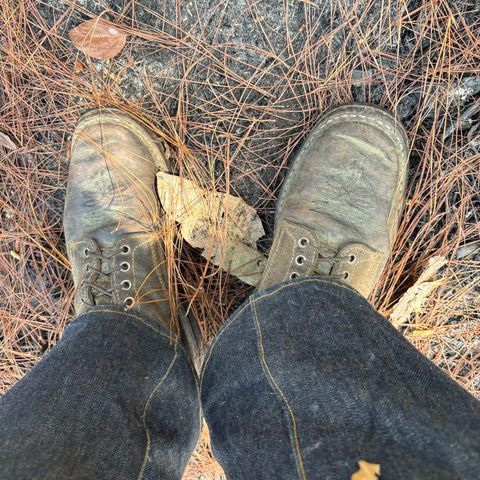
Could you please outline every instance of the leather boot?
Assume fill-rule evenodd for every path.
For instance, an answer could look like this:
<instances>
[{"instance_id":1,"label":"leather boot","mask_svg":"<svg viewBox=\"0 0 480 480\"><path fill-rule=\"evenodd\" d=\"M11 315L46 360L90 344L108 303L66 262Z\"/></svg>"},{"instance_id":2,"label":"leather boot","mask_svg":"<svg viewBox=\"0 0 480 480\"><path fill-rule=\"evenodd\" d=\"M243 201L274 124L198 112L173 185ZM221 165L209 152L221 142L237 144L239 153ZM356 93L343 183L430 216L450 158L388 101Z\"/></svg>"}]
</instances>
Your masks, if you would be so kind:
<instances>
[{"instance_id":1,"label":"leather boot","mask_svg":"<svg viewBox=\"0 0 480 480\"><path fill-rule=\"evenodd\" d=\"M129 115L113 109L104 109L90 112L82 116L73 134L71 145L71 156L64 215L64 227L68 256L71 264L75 288L74 306L77 316L96 306L119 306L127 310L133 308L157 320L170 329L175 314L170 303L166 262L162 239L162 214L155 188L155 175L158 170L169 171L169 166L163 146L144 128ZM195 356L199 344L197 328L179 311L180 328L183 342L191 354Z\"/></svg>"},{"instance_id":2,"label":"leather boot","mask_svg":"<svg viewBox=\"0 0 480 480\"><path fill-rule=\"evenodd\" d=\"M391 113L375 106L360 104L352 104L338 107L328 112L310 134L292 164L291 169L283 185L277 205L273 243L265 272L258 288L264 289L277 283L298 277L305 277L317 274L331 276L344 281L366 297L371 293L384 268L394 241L403 204L408 162L408 143L405 130Z\"/></svg>"}]
</instances>

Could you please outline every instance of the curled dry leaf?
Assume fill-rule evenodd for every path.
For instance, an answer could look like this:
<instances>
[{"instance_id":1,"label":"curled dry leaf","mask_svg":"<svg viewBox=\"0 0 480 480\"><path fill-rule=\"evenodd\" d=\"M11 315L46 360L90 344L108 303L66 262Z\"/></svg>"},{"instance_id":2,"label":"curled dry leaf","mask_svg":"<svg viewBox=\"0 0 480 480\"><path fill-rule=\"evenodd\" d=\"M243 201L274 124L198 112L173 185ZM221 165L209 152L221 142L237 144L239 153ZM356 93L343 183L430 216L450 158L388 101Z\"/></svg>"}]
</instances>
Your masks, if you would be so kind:
<instances>
[{"instance_id":1,"label":"curled dry leaf","mask_svg":"<svg viewBox=\"0 0 480 480\"><path fill-rule=\"evenodd\" d=\"M381 466L378 464L372 464L367 462L363 460L358 461L359 470L352 475L350 480L378 480L381 470Z\"/></svg>"},{"instance_id":2,"label":"curled dry leaf","mask_svg":"<svg viewBox=\"0 0 480 480\"><path fill-rule=\"evenodd\" d=\"M107 60L113 58L122 51L125 45L127 36L125 32L111 24L101 20L97 19L95 20L89 20L82 23L70 31L68 35L70 39L77 48L88 56L101 60Z\"/></svg>"},{"instance_id":3,"label":"curled dry leaf","mask_svg":"<svg viewBox=\"0 0 480 480\"><path fill-rule=\"evenodd\" d=\"M255 210L238 197L200 188L194 182L160 171L157 175L157 189L162 206L171 219L181 224L181 237L194 247L202 249L202 256L217 266L237 277L249 285L255 285L260 281L266 262L265 256L258 252L256 246L256 241L265 234L262 224Z\"/></svg>"},{"instance_id":4,"label":"curled dry leaf","mask_svg":"<svg viewBox=\"0 0 480 480\"><path fill-rule=\"evenodd\" d=\"M402 295L397 303L394 307L390 316L390 319L393 325L398 328L409 322L412 315L422 313L426 304L433 293L443 282L442 279L435 280L437 272L447 263L446 258L441 256L433 256L429 261L427 267L412 287L411 287Z\"/></svg>"},{"instance_id":5,"label":"curled dry leaf","mask_svg":"<svg viewBox=\"0 0 480 480\"><path fill-rule=\"evenodd\" d=\"M18 147L16 143L7 135L4 133L0 132L0 144L4 147L9 150L16 150Z\"/></svg>"}]
</instances>

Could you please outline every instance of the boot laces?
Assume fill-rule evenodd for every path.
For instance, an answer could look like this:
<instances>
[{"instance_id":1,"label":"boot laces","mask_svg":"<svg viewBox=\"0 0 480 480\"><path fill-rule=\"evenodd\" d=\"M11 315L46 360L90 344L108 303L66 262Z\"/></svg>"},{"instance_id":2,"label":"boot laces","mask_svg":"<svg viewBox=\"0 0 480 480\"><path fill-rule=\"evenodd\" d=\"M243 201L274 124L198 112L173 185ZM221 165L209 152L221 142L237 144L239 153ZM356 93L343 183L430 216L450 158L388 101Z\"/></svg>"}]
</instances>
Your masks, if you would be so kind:
<instances>
[{"instance_id":1,"label":"boot laces","mask_svg":"<svg viewBox=\"0 0 480 480\"><path fill-rule=\"evenodd\" d=\"M106 297L112 299L115 291L120 288L127 290L131 288L131 282L127 280L122 281L120 285L112 285L111 276L114 272L121 271L125 272L131 269L128 261L121 262L116 268L112 268L114 258L119 255L129 253L130 248L127 244L120 247L110 247L100 248L100 254L85 247L84 253L85 257L100 260L100 268L98 269L87 263L84 270L97 274L95 281L89 281L83 280L81 285L85 290L86 295L81 298L82 303L91 306L96 306L98 297ZM130 299L133 301L130 296L125 301L126 305Z\"/></svg>"},{"instance_id":2,"label":"boot laces","mask_svg":"<svg viewBox=\"0 0 480 480\"><path fill-rule=\"evenodd\" d=\"M338 263L344 262L355 263L356 257L354 254L340 255L338 251L333 252L333 256L326 256L323 254L323 250L312 244L307 237L301 237L298 241L298 245L303 248L310 244L310 248L316 252L317 256L314 262L308 262L306 256L299 254L295 257L295 261L296 265L310 268L313 274L321 275L325 275L325 271L320 268L321 266L326 264L330 265L329 273L326 275L333 277L340 279L345 280L349 277L349 272L346 271L341 273L336 274L332 273L334 266ZM293 272L290 276L291 279L301 276L298 272Z\"/></svg>"}]
</instances>

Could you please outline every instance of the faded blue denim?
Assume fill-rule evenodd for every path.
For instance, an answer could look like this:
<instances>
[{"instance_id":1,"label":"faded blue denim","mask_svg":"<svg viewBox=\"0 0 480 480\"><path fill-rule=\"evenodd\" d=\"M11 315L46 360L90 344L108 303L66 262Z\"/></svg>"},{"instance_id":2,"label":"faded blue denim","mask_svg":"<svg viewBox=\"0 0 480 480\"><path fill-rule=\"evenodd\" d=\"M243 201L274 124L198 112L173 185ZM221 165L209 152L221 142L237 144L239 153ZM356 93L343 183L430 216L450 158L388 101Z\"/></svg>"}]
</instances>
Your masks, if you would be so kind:
<instances>
[{"instance_id":1,"label":"faded blue denim","mask_svg":"<svg viewBox=\"0 0 480 480\"><path fill-rule=\"evenodd\" d=\"M73 321L59 345L0 401L0 480L86 479L180 479L200 432L200 397L211 434L213 448L229 479L349 479L361 459L381 465L382 480L449 479L480 479L480 410L479 403L412 347L394 328L351 288L325 277L290 281L251 296L219 332L207 356L199 385L193 369L182 348L154 321L139 314L100 308Z\"/></svg>"}]
</instances>

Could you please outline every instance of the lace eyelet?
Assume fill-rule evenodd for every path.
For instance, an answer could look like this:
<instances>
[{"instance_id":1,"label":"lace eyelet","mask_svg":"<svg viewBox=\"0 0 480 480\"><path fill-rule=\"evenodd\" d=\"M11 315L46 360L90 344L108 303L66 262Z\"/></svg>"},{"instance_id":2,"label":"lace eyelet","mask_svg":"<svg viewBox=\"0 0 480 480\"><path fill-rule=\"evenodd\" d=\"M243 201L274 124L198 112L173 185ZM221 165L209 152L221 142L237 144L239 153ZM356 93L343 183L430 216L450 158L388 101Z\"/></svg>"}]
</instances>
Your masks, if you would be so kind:
<instances>
[{"instance_id":1,"label":"lace eyelet","mask_svg":"<svg viewBox=\"0 0 480 480\"><path fill-rule=\"evenodd\" d=\"M124 304L126 308L130 308L134 303L134 298L132 297L128 297L124 299Z\"/></svg>"},{"instance_id":2,"label":"lace eyelet","mask_svg":"<svg viewBox=\"0 0 480 480\"><path fill-rule=\"evenodd\" d=\"M298 246L302 248L305 248L309 242L308 238L304 237L301 237L298 241Z\"/></svg>"},{"instance_id":3,"label":"lace eyelet","mask_svg":"<svg viewBox=\"0 0 480 480\"><path fill-rule=\"evenodd\" d=\"M123 245L121 248L121 253L123 254L127 254L129 253L131 249L130 250L130 246L126 245Z\"/></svg>"},{"instance_id":4,"label":"lace eyelet","mask_svg":"<svg viewBox=\"0 0 480 480\"><path fill-rule=\"evenodd\" d=\"M298 255L295 259L295 261L296 265L301 266L305 263L306 259L306 257L302 255Z\"/></svg>"},{"instance_id":5,"label":"lace eyelet","mask_svg":"<svg viewBox=\"0 0 480 480\"><path fill-rule=\"evenodd\" d=\"M345 280L349 278L350 275L349 272L344 272L343 275L343 277Z\"/></svg>"},{"instance_id":6,"label":"lace eyelet","mask_svg":"<svg viewBox=\"0 0 480 480\"><path fill-rule=\"evenodd\" d=\"M127 290L131 289L132 285L130 281L128 280L123 280L121 283L122 288L123 290Z\"/></svg>"},{"instance_id":7,"label":"lace eyelet","mask_svg":"<svg viewBox=\"0 0 480 480\"><path fill-rule=\"evenodd\" d=\"M130 263L128 262L122 262L120 265L120 270L124 272L126 272L130 270Z\"/></svg>"},{"instance_id":8,"label":"lace eyelet","mask_svg":"<svg viewBox=\"0 0 480 480\"><path fill-rule=\"evenodd\" d=\"M83 252L85 257L88 257L90 252L89 248L85 248Z\"/></svg>"},{"instance_id":9,"label":"lace eyelet","mask_svg":"<svg viewBox=\"0 0 480 480\"><path fill-rule=\"evenodd\" d=\"M90 264L88 263L86 264L85 264L84 268L85 272L89 272L90 270Z\"/></svg>"},{"instance_id":10,"label":"lace eyelet","mask_svg":"<svg viewBox=\"0 0 480 480\"><path fill-rule=\"evenodd\" d=\"M349 259L349 263L354 263L356 260L356 255L352 254L351 254Z\"/></svg>"},{"instance_id":11,"label":"lace eyelet","mask_svg":"<svg viewBox=\"0 0 480 480\"><path fill-rule=\"evenodd\" d=\"M289 277L291 279L295 279L299 277L299 274L296 272L292 272Z\"/></svg>"}]
</instances>

